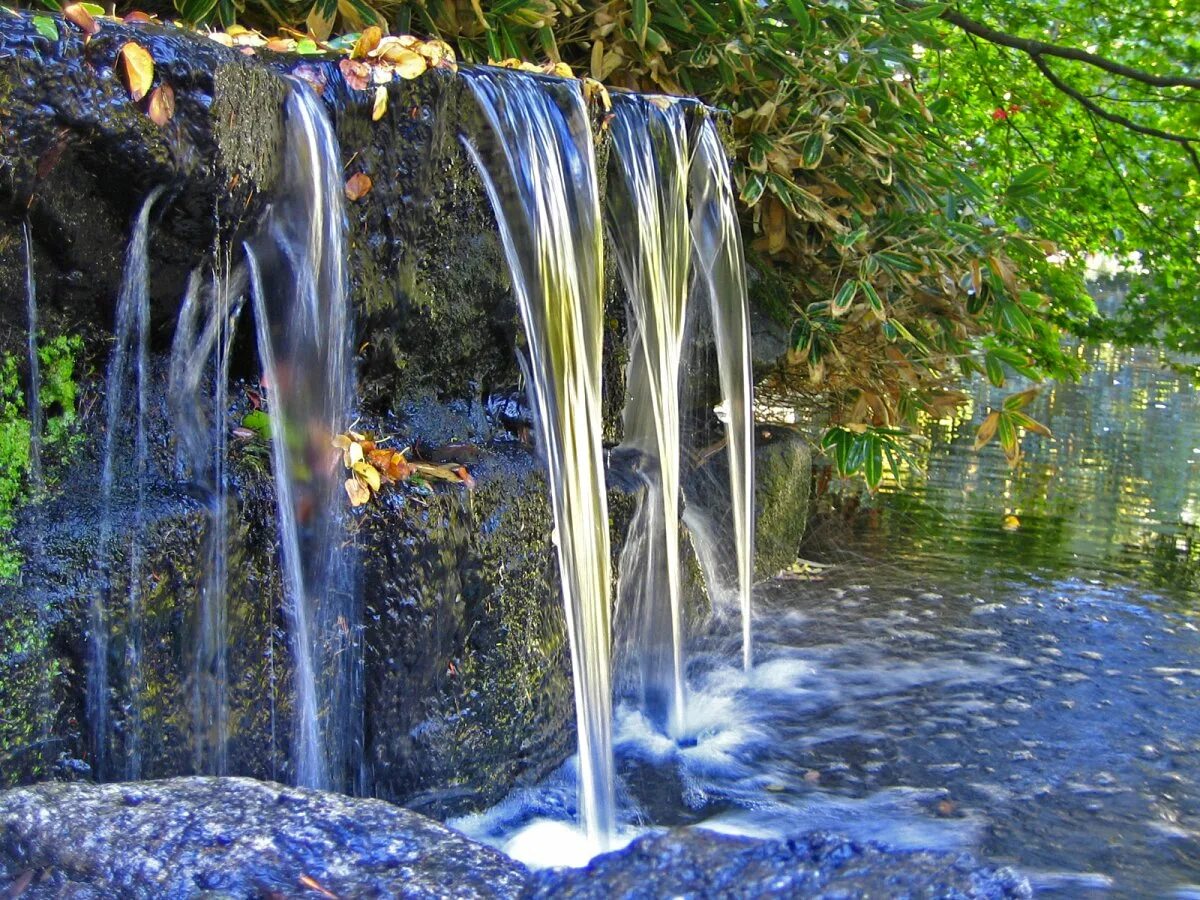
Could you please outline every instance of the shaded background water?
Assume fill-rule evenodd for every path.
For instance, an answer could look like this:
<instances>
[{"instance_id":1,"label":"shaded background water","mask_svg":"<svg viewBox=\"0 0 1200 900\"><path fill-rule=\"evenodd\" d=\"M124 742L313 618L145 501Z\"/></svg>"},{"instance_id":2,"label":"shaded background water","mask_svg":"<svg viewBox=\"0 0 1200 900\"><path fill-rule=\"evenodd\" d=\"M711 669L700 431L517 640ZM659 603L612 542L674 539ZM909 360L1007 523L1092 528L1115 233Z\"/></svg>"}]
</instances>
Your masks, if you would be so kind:
<instances>
[{"instance_id":1,"label":"shaded background water","mask_svg":"<svg viewBox=\"0 0 1200 900\"><path fill-rule=\"evenodd\" d=\"M1050 896L1200 896L1200 603L1196 530L1200 457L1200 402L1192 385L1153 353L1100 347L1079 350L1093 366L1079 384L1048 386L1029 411L1053 429L1053 441L1026 437L1026 459L1014 473L997 446L973 452L974 427L1004 392L982 388L962 419L929 428L928 479L886 490L851 517L835 513L820 519L801 554L829 566L775 579L756 588L757 667L750 673L740 671L738 617L732 612L691 647L687 740L671 742L628 706L618 708L616 737L623 820L632 828L685 824L777 837L820 827L898 846L972 850L988 861L1013 864ZM571 805L571 771L461 826L530 859L560 863L544 820L562 819Z\"/></svg>"}]
</instances>

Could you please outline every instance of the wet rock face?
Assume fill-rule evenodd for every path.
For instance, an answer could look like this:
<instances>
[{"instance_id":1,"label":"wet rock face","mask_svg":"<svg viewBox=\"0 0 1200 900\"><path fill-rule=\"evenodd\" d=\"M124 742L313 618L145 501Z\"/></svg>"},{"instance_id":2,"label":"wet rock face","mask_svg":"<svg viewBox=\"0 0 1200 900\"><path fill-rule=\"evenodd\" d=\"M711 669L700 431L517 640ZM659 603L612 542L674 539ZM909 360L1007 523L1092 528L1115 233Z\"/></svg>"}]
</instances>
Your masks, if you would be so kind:
<instances>
[{"instance_id":1,"label":"wet rock face","mask_svg":"<svg viewBox=\"0 0 1200 900\"><path fill-rule=\"evenodd\" d=\"M813 898L902 897L974 898L985 900L1032 897L1028 882L1008 869L982 866L968 854L918 851L892 851L820 833L784 841L762 841L698 830L681 830L641 838L622 851L598 857L586 869L541 871L532 876L525 897L585 900L653 900L660 897L809 897Z\"/></svg>"},{"instance_id":2,"label":"wet rock face","mask_svg":"<svg viewBox=\"0 0 1200 900\"><path fill-rule=\"evenodd\" d=\"M188 778L106 785L47 784L0 794L0 890L27 898L62 897L191 898L210 892L223 897L318 896L313 884L341 897L501 898L518 896L528 875L518 863L425 817L378 800L358 799L241 778Z\"/></svg>"}]
</instances>

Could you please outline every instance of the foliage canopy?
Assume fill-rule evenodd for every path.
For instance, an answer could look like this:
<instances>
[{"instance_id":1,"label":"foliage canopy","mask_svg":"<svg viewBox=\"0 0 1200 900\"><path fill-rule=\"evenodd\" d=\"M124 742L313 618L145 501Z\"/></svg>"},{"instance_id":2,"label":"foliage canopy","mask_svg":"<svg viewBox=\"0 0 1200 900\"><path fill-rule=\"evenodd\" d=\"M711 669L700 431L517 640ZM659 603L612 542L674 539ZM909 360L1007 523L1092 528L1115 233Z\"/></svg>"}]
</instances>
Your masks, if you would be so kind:
<instances>
[{"instance_id":1,"label":"foliage canopy","mask_svg":"<svg viewBox=\"0 0 1200 900\"><path fill-rule=\"evenodd\" d=\"M1015 375L1033 379L1074 377L1080 364L1062 345L1065 332L1135 342L1160 341L1173 350L1200 352L1200 75L1200 17L1191 0L1120 4L1113 0L962 0L955 6L911 0L499 0L175 0L174 14L191 24L243 24L303 31L317 41L372 25L443 38L467 61L549 58L614 86L692 95L732 111L737 181L759 301L790 327L790 347L778 371L760 387L786 401L805 394L835 413L826 445L847 448L834 456L838 468L863 468L870 484L900 449L900 436L922 413L940 418L962 400L954 385L978 373L1000 387ZM1082 282L1086 255L1100 252L1139 262L1137 299L1111 321L1100 320ZM1020 422L1000 437L1014 462L1021 431L1038 429Z\"/></svg>"}]
</instances>

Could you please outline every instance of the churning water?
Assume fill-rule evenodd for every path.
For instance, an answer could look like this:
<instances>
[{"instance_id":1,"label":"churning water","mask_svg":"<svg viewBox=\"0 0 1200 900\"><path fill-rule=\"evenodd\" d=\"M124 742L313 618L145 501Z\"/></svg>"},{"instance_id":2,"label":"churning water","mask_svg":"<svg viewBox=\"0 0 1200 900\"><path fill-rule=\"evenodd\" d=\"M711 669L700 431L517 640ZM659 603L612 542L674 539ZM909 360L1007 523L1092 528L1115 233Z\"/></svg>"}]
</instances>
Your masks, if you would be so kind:
<instances>
[{"instance_id":1,"label":"churning water","mask_svg":"<svg viewBox=\"0 0 1200 900\"><path fill-rule=\"evenodd\" d=\"M820 828L904 848L968 849L988 861L1013 865L1049 896L1195 896L1200 887L1200 483L1200 401L1191 385L1151 355L1089 350L1095 367L1082 385L1051 386L1030 410L1056 433L1053 442L1029 442L1022 471L1010 473L998 448L972 452L973 427L1000 393L982 389L965 421L930 428L929 477L900 492L885 490L875 508L852 519L824 516L804 554L833 566L762 583L755 591L756 666L744 671L736 626L717 623L689 645L690 740L673 741L632 704L616 711L619 828L632 830L686 824L775 838ZM569 814L570 765L544 786L517 793L487 814L459 824L534 863L565 858L548 823Z\"/></svg>"}]
</instances>

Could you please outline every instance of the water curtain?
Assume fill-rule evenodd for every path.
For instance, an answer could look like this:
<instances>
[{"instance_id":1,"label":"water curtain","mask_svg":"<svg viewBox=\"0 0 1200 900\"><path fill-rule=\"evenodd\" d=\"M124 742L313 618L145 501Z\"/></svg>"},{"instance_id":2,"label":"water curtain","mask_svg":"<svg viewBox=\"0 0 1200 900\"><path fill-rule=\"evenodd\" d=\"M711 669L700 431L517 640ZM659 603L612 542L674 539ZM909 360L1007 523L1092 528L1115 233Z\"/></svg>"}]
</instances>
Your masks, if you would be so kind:
<instances>
[{"instance_id":1,"label":"water curtain","mask_svg":"<svg viewBox=\"0 0 1200 900\"><path fill-rule=\"evenodd\" d=\"M42 436L43 420L40 393L40 362L37 350L37 315L36 284L32 243L29 226L27 222L22 224L26 268L27 334L27 346L29 373L29 385L27 395L27 408L30 425L29 472L30 482L35 493L40 493L44 485L42 462Z\"/></svg>"},{"instance_id":2,"label":"water curtain","mask_svg":"<svg viewBox=\"0 0 1200 900\"><path fill-rule=\"evenodd\" d=\"M644 707L656 712L665 706L668 732L677 737L683 735L685 694L684 643L680 564L680 371L687 309L691 236L687 219L688 163L687 117L682 106L665 98L615 93L611 125L612 151L606 198L606 223L631 311L623 448L635 451L643 487L620 559L618 587L625 628L629 629Z\"/></svg>"},{"instance_id":3,"label":"water curtain","mask_svg":"<svg viewBox=\"0 0 1200 900\"><path fill-rule=\"evenodd\" d=\"M285 109L284 181L258 235L244 246L271 426L271 438L286 609L293 654L295 693L294 776L299 785L346 790L356 775L361 753L361 624L354 582L354 555L344 528L346 502L338 470L332 463L332 437L348 428L352 394L349 311L344 267L345 229L340 149L321 102L307 85L294 78Z\"/></svg>"},{"instance_id":4,"label":"water curtain","mask_svg":"<svg viewBox=\"0 0 1200 900\"><path fill-rule=\"evenodd\" d=\"M129 549L127 590L128 620L124 667L129 715L125 736L125 777L135 779L141 776L141 576L149 457L146 425L150 371L148 342L149 332L148 236L150 212L164 188L156 187L145 198L135 220L118 297L114 333L115 343L109 362L106 383L106 424L101 475L101 506L100 567L103 578L90 603L87 681L87 701L93 771L100 780L110 777L109 766L109 615L112 598L114 558L114 487L127 381L132 380L136 395L133 430L134 526Z\"/></svg>"},{"instance_id":5,"label":"water curtain","mask_svg":"<svg viewBox=\"0 0 1200 900\"><path fill-rule=\"evenodd\" d=\"M602 241L594 148L587 107L578 82L480 68L462 72L483 114L485 127L464 142L480 173L497 219L528 343L530 403L535 411L538 439L547 467L574 679L579 755L580 823L597 850L605 848L614 826L609 590L610 572L608 517L601 447Z\"/></svg>"},{"instance_id":6,"label":"water curtain","mask_svg":"<svg viewBox=\"0 0 1200 900\"><path fill-rule=\"evenodd\" d=\"M198 270L191 274L179 316L171 354L168 396L177 445L176 475L202 489L205 496L207 524L203 550L203 573L196 619L192 681L193 767L196 772L225 775L228 770L229 709L228 690L228 569L230 512L227 479L227 448L230 426L228 387L236 326L243 303L245 276L242 268L232 272L226 253L205 282Z\"/></svg>"},{"instance_id":7,"label":"water curtain","mask_svg":"<svg viewBox=\"0 0 1200 900\"><path fill-rule=\"evenodd\" d=\"M693 302L706 304L710 309L724 405L739 596L742 614L744 667L750 669L753 659L751 620L751 594L754 572L754 447L752 397L752 358L744 256L727 154L713 118L708 116L701 121L690 168L691 228L694 250Z\"/></svg>"}]
</instances>

